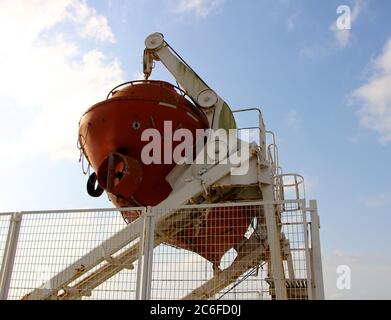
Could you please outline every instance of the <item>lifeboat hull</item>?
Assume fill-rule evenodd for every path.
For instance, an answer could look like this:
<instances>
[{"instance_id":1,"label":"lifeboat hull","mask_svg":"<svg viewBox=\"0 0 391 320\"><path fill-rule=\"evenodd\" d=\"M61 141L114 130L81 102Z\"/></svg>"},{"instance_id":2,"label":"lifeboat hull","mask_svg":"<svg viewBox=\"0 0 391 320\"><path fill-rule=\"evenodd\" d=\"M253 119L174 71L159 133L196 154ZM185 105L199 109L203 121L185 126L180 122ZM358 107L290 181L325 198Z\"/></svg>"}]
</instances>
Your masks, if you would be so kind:
<instances>
[{"instance_id":1,"label":"lifeboat hull","mask_svg":"<svg viewBox=\"0 0 391 320\"><path fill-rule=\"evenodd\" d=\"M79 143L92 168L97 174L99 184L107 193L111 201L118 207L153 206L166 199L172 190L170 184L164 179L175 166L174 162L167 164L164 160L165 155L171 157L174 149L180 142L174 142L167 148L165 144L165 122L170 122L172 130L180 128L187 128L196 138L196 129L208 129L208 122L206 116L170 84L162 81L140 81L132 83L113 93L111 97L94 105L85 112L79 123ZM225 252L242 241L244 234L248 228L253 214L248 210L238 207L234 208L212 208L208 214L200 216L196 223L187 227L175 235L168 243L197 253L217 266ZM142 150L150 141L142 141L142 133L147 129L156 129L161 135L161 163L145 164L141 156ZM123 212L124 219L129 223L138 218L138 212Z\"/></svg>"},{"instance_id":2,"label":"lifeboat hull","mask_svg":"<svg viewBox=\"0 0 391 320\"><path fill-rule=\"evenodd\" d=\"M165 178L175 165L174 161L164 161L167 155L172 156L173 150L180 142L172 142L172 147L166 148L165 139L164 125L169 123L173 131L179 128L188 128L195 138L197 129L205 129L209 126L205 115L194 107L185 97L177 93L174 86L168 83L159 81L142 81L128 86L114 93L112 97L93 106L82 116L79 126L79 144L83 147L83 152L94 170L98 175L98 180L102 188L108 191L111 201L118 206L149 206L156 205L165 199L172 190ZM132 183L128 189L135 189L125 194L117 194L109 189L104 176L110 173L107 169L108 157L112 154L120 154L135 160L139 164L138 173L143 175L136 189ZM142 141L141 136L145 129L155 129L160 132L161 140L161 163L145 164L141 158L142 150L150 141ZM109 184L114 182L108 180Z\"/></svg>"}]
</instances>

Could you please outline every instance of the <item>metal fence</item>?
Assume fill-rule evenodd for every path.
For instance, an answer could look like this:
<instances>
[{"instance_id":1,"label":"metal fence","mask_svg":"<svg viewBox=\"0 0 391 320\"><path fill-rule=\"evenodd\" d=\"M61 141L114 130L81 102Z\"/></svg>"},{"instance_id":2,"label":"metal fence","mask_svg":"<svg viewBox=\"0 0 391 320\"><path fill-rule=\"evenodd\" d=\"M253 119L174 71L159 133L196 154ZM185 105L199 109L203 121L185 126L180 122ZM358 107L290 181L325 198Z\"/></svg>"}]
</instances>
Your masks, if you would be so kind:
<instances>
[{"instance_id":1,"label":"metal fence","mask_svg":"<svg viewBox=\"0 0 391 320\"><path fill-rule=\"evenodd\" d=\"M316 204L313 200L308 208L303 200L295 201L233 203L196 205L177 208L140 208L80 210L10 213L0 213L1 299L212 299L267 299L278 298L277 287L282 284L287 299L301 299L322 298L323 289ZM272 235L266 218L269 211L275 217L277 234ZM273 241L277 242L281 253L275 265L272 259L277 259L271 250ZM282 265L284 279L278 279L270 266Z\"/></svg>"}]
</instances>

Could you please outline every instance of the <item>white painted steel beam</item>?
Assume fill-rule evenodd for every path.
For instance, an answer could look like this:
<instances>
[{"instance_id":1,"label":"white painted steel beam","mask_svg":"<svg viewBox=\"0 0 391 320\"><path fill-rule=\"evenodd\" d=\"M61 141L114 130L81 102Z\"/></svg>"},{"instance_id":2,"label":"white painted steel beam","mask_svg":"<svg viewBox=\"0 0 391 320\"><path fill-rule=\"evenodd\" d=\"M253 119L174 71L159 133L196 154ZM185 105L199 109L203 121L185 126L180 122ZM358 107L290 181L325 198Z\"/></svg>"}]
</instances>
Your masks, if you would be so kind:
<instances>
[{"instance_id":1,"label":"white painted steel beam","mask_svg":"<svg viewBox=\"0 0 391 320\"><path fill-rule=\"evenodd\" d=\"M324 290L323 275L322 266L321 251L319 231L320 227L317 204L316 200L310 200L311 227L311 251L312 273L312 277L314 281L313 287L313 298L319 300L324 300Z\"/></svg>"},{"instance_id":2,"label":"white painted steel beam","mask_svg":"<svg viewBox=\"0 0 391 320\"><path fill-rule=\"evenodd\" d=\"M22 213L13 213L10 218L10 223L8 231L7 239L2 262L0 277L0 300L7 300L8 296L13 268L15 258L16 254L17 246L22 218Z\"/></svg>"}]
</instances>

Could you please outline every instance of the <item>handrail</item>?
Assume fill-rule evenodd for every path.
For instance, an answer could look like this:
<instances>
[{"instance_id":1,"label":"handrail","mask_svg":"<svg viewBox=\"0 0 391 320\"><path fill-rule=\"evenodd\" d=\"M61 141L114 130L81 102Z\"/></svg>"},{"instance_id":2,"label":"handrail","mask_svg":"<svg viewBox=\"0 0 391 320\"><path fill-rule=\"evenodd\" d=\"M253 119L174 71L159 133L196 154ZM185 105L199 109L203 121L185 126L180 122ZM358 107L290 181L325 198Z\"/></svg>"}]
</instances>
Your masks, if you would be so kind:
<instances>
[{"instance_id":1,"label":"handrail","mask_svg":"<svg viewBox=\"0 0 391 320\"><path fill-rule=\"evenodd\" d=\"M270 134L272 137L272 143L268 145L268 151L269 151L271 146L273 146L273 159L275 163L276 171L275 169L275 174L278 174L278 168L280 168L279 163L278 147L276 143L276 140L274 132L268 130L264 132L267 134Z\"/></svg>"},{"instance_id":2,"label":"handrail","mask_svg":"<svg viewBox=\"0 0 391 320\"><path fill-rule=\"evenodd\" d=\"M279 165L279 162L278 147L276 143L276 139L275 135L273 131L265 130L264 133L266 134L270 134L272 138L272 143L268 145L267 150L266 149L268 156L269 160L274 164L274 175L278 175L281 168ZM246 108L234 110L231 112L233 113L248 112L254 111L258 112L259 115L258 120L258 127L252 126L248 127L238 128L238 130L249 129L258 129L259 131L259 142L261 145L262 137L262 128L264 128L263 120L262 115L260 108L252 107L248 107L250 108ZM270 148L273 148L273 157L271 157ZM262 127L261 129L261 125L262 123ZM266 140L265 143L266 145Z\"/></svg>"},{"instance_id":3,"label":"handrail","mask_svg":"<svg viewBox=\"0 0 391 320\"><path fill-rule=\"evenodd\" d=\"M254 206L277 205L285 203L295 203L299 201L304 201L304 197L303 199L295 199L281 201L271 200L258 200L250 201L234 202L212 203L193 204L176 206L177 207L162 207L158 205L153 207L157 210L162 210L173 209L177 210L196 209L228 207ZM23 211L19 211L17 212L23 215L34 214L49 214L72 213L78 213L101 212L106 212L139 211L146 210L146 207L127 207L119 208L113 207L111 208L102 208L80 209L47 210ZM0 215L7 216L14 214L16 212L0 212Z\"/></svg>"},{"instance_id":4,"label":"handrail","mask_svg":"<svg viewBox=\"0 0 391 320\"><path fill-rule=\"evenodd\" d=\"M116 86L112 89L110 91L107 95L106 100L110 98L110 94L111 96L114 94L115 90L127 85L133 85L136 83L148 83L157 84L162 82L163 81L155 80L134 80L130 81L124 82ZM176 86L170 83L171 86L176 89L184 96L188 96L186 92L178 86Z\"/></svg>"},{"instance_id":5,"label":"handrail","mask_svg":"<svg viewBox=\"0 0 391 320\"><path fill-rule=\"evenodd\" d=\"M265 138L263 139L262 135L264 134L263 130L265 129L261 110L257 107L247 107L249 108L245 108L233 110L232 109L232 113L249 112L253 111L258 112L258 127L250 127L240 128L243 129L258 129L259 131L259 140L260 148L262 153L262 157L266 157L266 147L266 143Z\"/></svg>"},{"instance_id":6,"label":"handrail","mask_svg":"<svg viewBox=\"0 0 391 320\"><path fill-rule=\"evenodd\" d=\"M288 188L294 188L296 199L304 199L306 198L305 187L304 178L302 175L294 173L283 173L275 176L275 185L279 187L279 192L282 192L282 197L285 198L285 189ZM290 183L285 183L284 181L284 177L292 177L294 178L294 182ZM302 189L303 195L301 195L300 189L300 185L302 185Z\"/></svg>"}]
</instances>

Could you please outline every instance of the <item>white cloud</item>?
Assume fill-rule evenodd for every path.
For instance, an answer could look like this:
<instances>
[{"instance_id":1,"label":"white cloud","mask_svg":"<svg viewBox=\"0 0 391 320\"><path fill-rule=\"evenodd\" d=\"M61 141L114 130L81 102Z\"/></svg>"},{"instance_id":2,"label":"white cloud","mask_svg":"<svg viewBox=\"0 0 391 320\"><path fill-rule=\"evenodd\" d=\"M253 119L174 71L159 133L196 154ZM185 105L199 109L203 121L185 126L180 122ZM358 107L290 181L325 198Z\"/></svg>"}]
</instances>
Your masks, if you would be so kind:
<instances>
[{"instance_id":1,"label":"white cloud","mask_svg":"<svg viewBox=\"0 0 391 320\"><path fill-rule=\"evenodd\" d=\"M299 13L297 12L289 16L286 23L287 23L287 27L288 31L293 31L296 27L297 21L299 18Z\"/></svg>"},{"instance_id":2,"label":"white cloud","mask_svg":"<svg viewBox=\"0 0 391 320\"><path fill-rule=\"evenodd\" d=\"M11 155L41 154L43 152L54 158L76 158L77 154L76 144L78 123L80 117L87 107L105 97L107 92L113 85L122 80L122 72L119 62L115 59L108 59L99 49L87 50L83 49L73 35L73 30L84 39L110 42L114 41L114 37L105 17L99 15L82 0L38 0L34 1L10 0L0 2L0 37L5 45L0 47L0 97L2 101L0 108L2 114L1 125L11 132L9 140L0 136L1 151ZM11 109L19 114L18 121L11 117L7 119Z\"/></svg>"},{"instance_id":3,"label":"white cloud","mask_svg":"<svg viewBox=\"0 0 391 320\"><path fill-rule=\"evenodd\" d=\"M379 134L381 143L387 143L391 141L391 57L391 38L390 38L384 48L382 54L372 63L373 72L373 76L369 79L367 83L355 90L352 95L353 99L361 104L358 114L360 120L360 124L364 127L369 129Z\"/></svg>"},{"instance_id":4,"label":"white cloud","mask_svg":"<svg viewBox=\"0 0 391 320\"><path fill-rule=\"evenodd\" d=\"M173 11L176 13L189 14L194 14L198 17L204 18L214 11L216 9L220 7L225 0L180 0L175 2L175 6Z\"/></svg>"},{"instance_id":5,"label":"white cloud","mask_svg":"<svg viewBox=\"0 0 391 320\"><path fill-rule=\"evenodd\" d=\"M391 285L391 258L380 255L364 252L356 254L349 253L341 250L337 250L330 255L323 257L323 269L325 292L326 299L391 299L391 295L389 288ZM343 290L337 289L337 279L340 274L337 274L337 266L344 265L349 267L351 271L351 288Z\"/></svg>"},{"instance_id":6,"label":"white cloud","mask_svg":"<svg viewBox=\"0 0 391 320\"><path fill-rule=\"evenodd\" d=\"M143 71L136 71L138 72L134 72L133 75L132 79L135 80L144 80L144 75Z\"/></svg>"},{"instance_id":7,"label":"white cloud","mask_svg":"<svg viewBox=\"0 0 391 320\"><path fill-rule=\"evenodd\" d=\"M95 9L89 7L85 2L78 0L80 1L72 1L68 11L67 9L67 17L71 20L75 22L78 27L78 31L81 36L85 38L92 38L100 41L104 41L115 42L115 38L108 24L106 17L97 14Z\"/></svg>"},{"instance_id":8,"label":"white cloud","mask_svg":"<svg viewBox=\"0 0 391 320\"><path fill-rule=\"evenodd\" d=\"M284 115L284 123L289 129L297 131L298 130L301 128L301 123L302 121L301 117L298 112L294 109L293 109Z\"/></svg>"},{"instance_id":9,"label":"white cloud","mask_svg":"<svg viewBox=\"0 0 391 320\"><path fill-rule=\"evenodd\" d=\"M333 33L336 41L339 47L343 48L348 46L349 43L351 38L351 29L339 29L337 25L337 19L331 24L330 29ZM366 0L355 0L350 8L351 8L351 13L350 17L351 21L351 27L354 28L353 24L357 19L362 11L362 10L366 4Z\"/></svg>"},{"instance_id":10,"label":"white cloud","mask_svg":"<svg viewBox=\"0 0 391 320\"><path fill-rule=\"evenodd\" d=\"M326 57L333 53L337 49L343 49L347 47L351 41L352 36L352 32L355 28L355 23L366 7L368 3L368 0L352 0L351 3L353 3L349 6L350 10L351 25L350 25L351 29L339 29L337 24L346 11L343 11L343 13L335 13L335 18L329 28L335 38L331 41L328 41L324 43L320 43L309 45L307 45L300 49L298 53L299 57L307 59L317 59ZM289 20L288 22L288 30L289 28Z\"/></svg>"}]
</instances>

